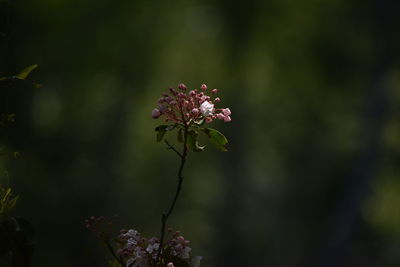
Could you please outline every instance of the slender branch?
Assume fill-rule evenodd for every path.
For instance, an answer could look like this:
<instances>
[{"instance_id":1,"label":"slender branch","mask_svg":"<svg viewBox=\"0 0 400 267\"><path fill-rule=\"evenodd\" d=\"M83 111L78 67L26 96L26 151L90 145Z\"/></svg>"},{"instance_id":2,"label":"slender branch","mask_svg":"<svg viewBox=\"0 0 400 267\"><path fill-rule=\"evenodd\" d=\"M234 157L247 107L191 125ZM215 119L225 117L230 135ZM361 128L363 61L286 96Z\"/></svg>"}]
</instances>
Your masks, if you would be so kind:
<instances>
[{"instance_id":1,"label":"slender branch","mask_svg":"<svg viewBox=\"0 0 400 267\"><path fill-rule=\"evenodd\" d=\"M182 175L185 164L188 151L187 146L187 135L189 126L185 123L184 136L183 150L181 154L174 148L166 141L165 141L175 153L177 153L181 160L180 165L178 172L178 182L175 195L171 204L168 210L162 214L161 219L161 231L160 244L157 255L156 260L158 263L163 248L164 242L166 224L169 217L173 211L180 193L181 191L183 180L183 175Z\"/></svg>"},{"instance_id":2,"label":"slender branch","mask_svg":"<svg viewBox=\"0 0 400 267\"><path fill-rule=\"evenodd\" d=\"M110 251L114 258L123 266L124 266L124 264L121 258L117 256L109 241L105 241L105 243L107 247Z\"/></svg>"},{"instance_id":3,"label":"slender branch","mask_svg":"<svg viewBox=\"0 0 400 267\"><path fill-rule=\"evenodd\" d=\"M165 139L164 140L164 141L167 145L169 148L170 149L174 151L180 158L182 158L182 154L178 151Z\"/></svg>"}]
</instances>

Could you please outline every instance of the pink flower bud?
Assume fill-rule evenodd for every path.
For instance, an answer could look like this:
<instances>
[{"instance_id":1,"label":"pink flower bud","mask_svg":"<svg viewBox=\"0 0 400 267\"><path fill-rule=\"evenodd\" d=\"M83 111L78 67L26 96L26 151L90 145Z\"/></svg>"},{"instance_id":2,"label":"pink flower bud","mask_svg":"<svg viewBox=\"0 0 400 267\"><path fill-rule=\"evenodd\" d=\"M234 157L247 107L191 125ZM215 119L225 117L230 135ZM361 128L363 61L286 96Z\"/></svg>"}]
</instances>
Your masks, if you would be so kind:
<instances>
[{"instance_id":1,"label":"pink flower bud","mask_svg":"<svg viewBox=\"0 0 400 267\"><path fill-rule=\"evenodd\" d=\"M231 112L229 108L226 108L222 110L224 115L227 116L231 115Z\"/></svg>"},{"instance_id":2,"label":"pink flower bud","mask_svg":"<svg viewBox=\"0 0 400 267\"><path fill-rule=\"evenodd\" d=\"M219 91L216 89L212 89L211 93L214 94L215 94Z\"/></svg>"},{"instance_id":3,"label":"pink flower bud","mask_svg":"<svg viewBox=\"0 0 400 267\"><path fill-rule=\"evenodd\" d=\"M225 116L224 119L225 122L230 122L231 121L231 117L229 116Z\"/></svg>"},{"instance_id":4,"label":"pink flower bud","mask_svg":"<svg viewBox=\"0 0 400 267\"><path fill-rule=\"evenodd\" d=\"M212 122L212 118L210 117L206 117L205 120L206 123L211 123Z\"/></svg>"},{"instance_id":5,"label":"pink flower bud","mask_svg":"<svg viewBox=\"0 0 400 267\"><path fill-rule=\"evenodd\" d=\"M218 97L214 99L214 101L215 103L219 103L220 102L220 98Z\"/></svg>"},{"instance_id":6,"label":"pink flower bud","mask_svg":"<svg viewBox=\"0 0 400 267\"><path fill-rule=\"evenodd\" d=\"M161 113L156 107L154 110L153 108L152 114L152 118L157 119L159 116L160 118Z\"/></svg>"},{"instance_id":7,"label":"pink flower bud","mask_svg":"<svg viewBox=\"0 0 400 267\"><path fill-rule=\"evenodd\" d=\"M173 263L171 262L167 264L167 267L175 267Z\"/></svg>"},{"instance_id":8,"label":"pink flower bud","mask_svg":"<svg viewBox=\"0 0 400 267\"><path fill-rule=\"evenodd\" d=\"M170 91L172 95L176 95L177 93L173 88L169 88Z\"/></svg>"},{"instance_id":9,"label":"pink flower bud","mask_svg":"<svg viewBox=\"0 0 400 267\"><path fill-rule=\"evenodd\" d=\"M219 114L216 114L217 119L222 120L226 117L221 113L217 113Z\"/></svg>"},{"instance_id":10,"label":"pink flower bud","mask_svg":"<svg viewBox=\"0 0 400 267\"><path fill-rule=\"evenodd\" d=\"M194 92L196 91L192 90L190 91L189 92L189 96L193 97L196 93Z\"/></svg>"},{"instance_id":11,"label":"pink flower bud","mask_svg":"<svg viewBox=\"0 0 400 267\"><path fill-rule=\"evenodd\" d=\"M192 109L192 113L195 115L196 115L200 112L199 111L197 108L193 108L195 109Z\"/></svg>"},{"instance_id":12,"label":"pink flower bud","mask_svg":"<svg viewBox=\"0 0 400 267\"><path fill-rule=\"evenodd\" d=\"M181 83L178 85L178 88L181 90L186 90L187 88L185 84Z\"/></svg>"},{"instance_id":13,"label":"pink flower bud","mask_svg":"<svg viewBox=\"0 0 400 267\"><path fill-rule=\"evenodd\" d=\"M206 84L202 84L201 87L202 90L207 90L207 88Z\"/></svg>"}]
</instances>

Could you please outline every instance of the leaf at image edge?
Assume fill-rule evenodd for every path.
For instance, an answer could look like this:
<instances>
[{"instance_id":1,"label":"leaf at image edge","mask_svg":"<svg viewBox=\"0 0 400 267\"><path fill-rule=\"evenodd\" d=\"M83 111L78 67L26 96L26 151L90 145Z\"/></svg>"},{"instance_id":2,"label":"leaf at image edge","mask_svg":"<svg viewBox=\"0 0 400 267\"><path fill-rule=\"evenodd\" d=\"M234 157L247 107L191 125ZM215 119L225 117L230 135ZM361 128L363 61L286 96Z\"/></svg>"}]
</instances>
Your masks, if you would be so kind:
<instances>
[{"instance_id":1,"label":"leaf at image edge","mask_svg":"<svg viewBox=\"0 0 400 267\"><path fill-rule=\"evenodd\" d=\"M23 80L27 78L32 71L38 67L38 64L33 64L35 65L32 65L26 68L19 73L20 74L15 75L15 78Z\"/></svg>"}]
</instances>

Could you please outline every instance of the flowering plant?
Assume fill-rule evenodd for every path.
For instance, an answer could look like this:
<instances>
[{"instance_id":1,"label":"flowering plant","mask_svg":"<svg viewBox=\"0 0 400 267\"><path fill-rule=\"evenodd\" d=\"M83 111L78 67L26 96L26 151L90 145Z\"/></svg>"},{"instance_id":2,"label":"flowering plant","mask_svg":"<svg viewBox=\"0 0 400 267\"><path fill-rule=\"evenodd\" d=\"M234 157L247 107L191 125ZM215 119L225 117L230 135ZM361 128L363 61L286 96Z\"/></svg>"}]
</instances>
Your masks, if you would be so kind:
<instances>
[{"instance_id":1,"label":"flowering plant","mask_svg":"<svg viewBox=\"0 0 400 267\"><path fill-rule=\"evenodd\" d=\"M210 96L206 95L207 87L204 83L201 87L201 91L194 89L186 93L187 88L184 84L180 84L177 91L170 87L170 94L165 93L158 100L158 108L153 109L152 114L153 118L165 117L164 121L172 123L168 125L161 125L156 128L157 134L157 141L161 141L166 133L178 128L178 140L184 143L184 153L186 145L190 149L198 152L203 150L205 146L200 146L198 142L199 132L203 132L209 139L212 144L222 151L226 151L225 146L228 142L225 136L217 130L210 128L203 128L204 123L210 123L217 118L226 122L231 122L231 112L229 108L216 108L215 105L220 102L220 97L215 97L212 101ZM212 89L210 94L216 95L218 91L217 89ZM174 150L167 141L165 141L170 148ZM177 153L180 158L184 154Z\"/></svg>"},{"instance_id":2,"label":"flowering plant","mask_svg":"<svg viewBox=\"0 0 400 267\"><path fill-rule=\"evenodd\" d=\"M178 182L175 194L169 207L161 216L161 229L160 238L153 237L148 239L144 237L137 231L133 229L122 231L116 240L117 246L116 252L111 245L108 231L103 229L104 217L97 218L93 217L86 221L87 227L95 231L106 244L115 258L115 261L111 263L113 267L121 266L132 267L196 267L200 266L201 257L191 257L189 243L178 231L172 233L172 229L166 230L167 221L173 211L182 188L183 178L183 171L189 151L199 152L204 150L205 146L200 146L198 140L200 133L204 133L213 145L222 151L227 151L225 146L228 142L225 136L217 130L203 126L217 119L226 122L231 122L231 112L229 108L217 108L216 105L220 102L220 98L216 96L218 89L211 89L212 98L206 94L207 88L206 84L201 85L200 90L196 89L187 92L187 87L183 84L179 84L177 90L170 88L168 93L163 94L158 100L158 107L152 110L151 115L154 119L163 118L165 123L156 127L156 138L158 142L164 140L168 148L175 152L180 159L180 165L178 171ZM177 129L177 139L183 146L180 152L164 138L167 132L171 132Z\"/></svg>"}]
</instances>

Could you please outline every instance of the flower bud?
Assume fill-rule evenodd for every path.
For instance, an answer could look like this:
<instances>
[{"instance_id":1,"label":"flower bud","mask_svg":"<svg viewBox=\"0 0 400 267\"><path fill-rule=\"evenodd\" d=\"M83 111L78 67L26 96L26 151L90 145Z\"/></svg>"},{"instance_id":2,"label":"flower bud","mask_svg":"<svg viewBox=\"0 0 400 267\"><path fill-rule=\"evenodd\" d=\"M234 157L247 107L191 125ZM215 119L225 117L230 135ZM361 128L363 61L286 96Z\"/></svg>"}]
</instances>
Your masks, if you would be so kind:
<instances>
[{"instance_id":1,"label":"flower bud","mask_svg":"<svg viewBox=\"0 0 400 267\"><path fill-rule=\"evenodd\" d=\"M231 112L229 108L226 108L222 110L224 115L227 116L231 115Z\"/></svg>"},{"instance_id":2,"label":"flower bud","mask_svg":"<svg viewBox=\"0 0 400 267\"><path fill-rule=\"evenodd\" d=\"M181 83L178 85L178 88L181 90L186 90L187 88L185 84Z\"/></svg>"},{"instance_id":3,"label":"flower bud","mask_svg":"<svg viewBox=\"0 0 400 267\"><path fill-rule=\"evenodd\" d=\"M167 267L175 267L173 263L171 262L170 261L167 265Z\"/></svg>"},{"instance_id":4,"label":"flower bud","mask_svg":"<svg viewBox=\"0 0 400 267\"><path fill-rule=\"evenodd\" d=\"M194 108L194 110L193 108L191 112L195 115L197 115L199 112L200 111L196 108Z\"/></svg>"},{"instance_id":5,"label":"flower bud","mask_svg":"<svg viewBox=\"0 0 400 267\"><path fill-rule=\"evenodd\" d=\"M159 116L160 118L161 113L156 107L154 110L153 108L152 114L152 118L157 119Z\"/></svg>"},{"instance_id":6,"label":"flower bud","mask_svg":"<svg viewBox=\"0 0 400 267\"><path fill-rule=\"evenodd\" d=\"M214 101L215 103L219 103L220 102L220 98L218 97L214 99Z\"/></svg>"},{"instance_id":7,"label":"flower bud","mask_svg":"<svg viewBox=\"0 0 400 267\"><path fill-rule=\"evenodd\" d=\"M226 117L221 113L217 113L219 114L216 114L217 119L222 120Z\"/></svg>"},{"instance_id":8,"label":"flower bud","mask_svg":"<svg viewBox=\"0 0 400 267\"><path fill-rule=\"evenodd\" d=\"M225 116L224 118L224 122L230 122L231 121L231 117L229 116Z\"/></svg>"},{"instance_id":9,"label":"flower bud","mask_svg":"<svg viewBox=\"0 0 400 267\"><path fill-rule=\"evenodd\" d=\"M207 90L207 88L206 84L202 84L201 87L201 88L203 91Z\"/></svg>"},{"instance_id":10,"label":"flower bud","mask_svg":"<svg viewBox=\"0 0 400 267\"><path fill-rule=\"evenodd\" d=\"M212 89L211 93L214 94L215 94L219 91L216 89Z\"/></svg>"}]
</instances>

